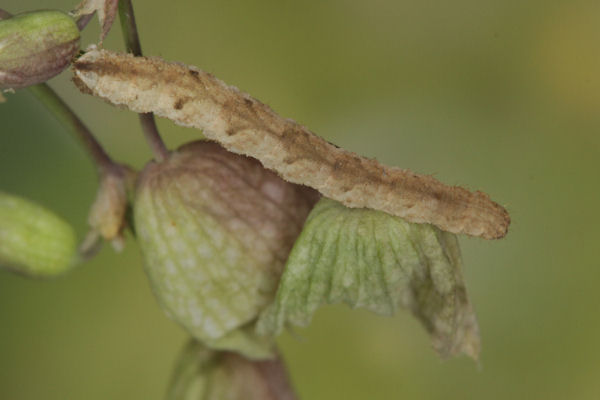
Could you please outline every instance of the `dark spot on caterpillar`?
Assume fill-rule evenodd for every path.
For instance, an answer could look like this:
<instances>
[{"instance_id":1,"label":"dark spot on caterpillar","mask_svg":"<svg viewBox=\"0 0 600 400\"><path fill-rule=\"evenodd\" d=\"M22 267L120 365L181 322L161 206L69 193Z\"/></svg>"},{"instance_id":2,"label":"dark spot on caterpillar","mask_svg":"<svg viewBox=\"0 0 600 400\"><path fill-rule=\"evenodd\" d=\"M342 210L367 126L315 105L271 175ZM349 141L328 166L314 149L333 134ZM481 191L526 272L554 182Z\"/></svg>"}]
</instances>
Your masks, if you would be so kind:
<instances>
[{"instance_id":1,"label":"dark spot on caterpillar","mask_svg":"<svg viewBox=\"0 0 600 400\"><path fill-rule=\"evenodd\" d=\"M123 73L121 66L117 63L112 62L103 60L97 60L92 62L84 61L76 61L73 65L75 70L82 72L93 72L99 75L110 75L117 76Z\"/></svg>"},{"instance_id":2,"label":"dark spot on caterpillar","mask_svg":"<svg viewBox=\"0 0 600 400\"><path fill-rule=\"evenodd\" d=\"M77 61L75 64L75 68L80 71L89 71L94 69L94 67L92 63L87 62Z\"/></svg>"},{"instance_id":3,"label":"dark spot on caterpillar","mask_svg":"<svg viewBox=\"0 0 600 400\"><path fill-rule=\"evenodd\" d=\"M199 71L193 70L191 70L190 68L189 73L194 79L199 80L200 80L199 75Z\"/></svg>"},{"instance_id":4,"label":"dark spot on caterpillar","mask_svg":"<svg viewBox=\"0 0 600 400\"><path fill-rule=\"evenodd\" d=\"M185 96L177 99L174 104L173 107L175 110L181 110L184 106L185 104L191 100L191 97L187 96Z\"/></svg>"},{"instance_id":5,"label":"dark spot on caterpillar","mask_svg":"<svg viewBox=\"0 0 600 400\"><path fill-rule=\"evenodd\" d=\"M78 77L74 76L72 79L75 85L82 93L92 95L94 94L92 90Z\"/></svg>"}]
</instances>

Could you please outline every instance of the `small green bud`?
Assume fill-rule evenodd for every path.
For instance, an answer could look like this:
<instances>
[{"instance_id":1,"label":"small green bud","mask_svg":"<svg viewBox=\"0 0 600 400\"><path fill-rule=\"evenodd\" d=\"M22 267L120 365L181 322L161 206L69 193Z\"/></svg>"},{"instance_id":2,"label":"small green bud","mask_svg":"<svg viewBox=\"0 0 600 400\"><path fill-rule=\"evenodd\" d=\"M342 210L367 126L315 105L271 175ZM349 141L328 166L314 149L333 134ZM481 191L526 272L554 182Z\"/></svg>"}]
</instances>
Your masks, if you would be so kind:
<instances>
[{"instance_id":1,"label":"small green bud","mask_svg":"<svg viewBox=\"0 0 600 400\"><path fill-rule=\"evenodd\" d=\"M58 11L36 11L16 15L6 19L0 20L0 88L19 88L41 83L58 74L68 66L79 49L80 34L75 22L68 15Z\"/></svg>"},{"instance_id":2,"label":"small green bud","mask_svg":"<svg viewBox=\"0 0 600 400\"><path fill-rule=\"evenodd\" d=\"M288 253L301 230L304 221L316 199L315 192L307 188L286 182L251 158L231 153L213 142L194 142L179 149L163 162L150 162L140 174L134 204L134 223L145 261L145 267L158 300L171 318L182 324L194 337L210 347L240 351L251 358L271 357L272 340L268 337L256 337L253 328L254 321L263 308L272 301Z\"/></svg>"},{"instance_id":3,"label":"small green bud","mask_svg":"<svg viewBox=\"0 0 600 400\"><path fill-rule=\"evenodd\" d=\"M50 211L28 200L2 192L0 192L0 266L30 277L51 277L59 275L70 269L74 265L76 250L76 237L73 229L68 223Z\"/></svg>"},{"instance_id":4,"label":"small green bud","mask_svg":"<svg viewBox=\"0 0 600 400\"><path fill-rule=\"evenodd\" d=\"M180 355L167 392L166 400L292 400L296 399L291 389L284 366L279 359L258 361L249 360L237 354L229 352L219 352L206 348L193 339L185 348Z\"/></svg>"},{"instance_id":5,"label":"small green bud","mask_svg":"<svg viewBox=\"0 0 600 400\"><path fill-rule=\"evenodd\" d=\"M460 250L456 236L427 224L414 224L380 211L365 209L350 209L331 199L323 198L315 207L307 219L305 226L289 256L274 303L261 315L257 327L259 333L277 334L287 325L307 326L317 308L325 304L344 303L354 308L364 308L379 314L391 315L401 308L407 308L420 320L432 336L435 349L444 357L463 352L476 359L479 351L479 337L476 319L467 296L461 270Z\"/></svg>"}]
</instances>

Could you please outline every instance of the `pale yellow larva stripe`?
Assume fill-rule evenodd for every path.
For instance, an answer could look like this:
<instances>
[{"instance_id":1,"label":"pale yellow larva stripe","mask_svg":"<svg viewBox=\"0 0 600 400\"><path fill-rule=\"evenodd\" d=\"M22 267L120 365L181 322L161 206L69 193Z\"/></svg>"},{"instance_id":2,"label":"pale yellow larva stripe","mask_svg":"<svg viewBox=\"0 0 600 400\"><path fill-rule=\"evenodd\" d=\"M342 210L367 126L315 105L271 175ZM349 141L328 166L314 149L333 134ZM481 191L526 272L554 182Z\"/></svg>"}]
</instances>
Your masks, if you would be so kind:
<instances>
[{"instance_id":1,"label":"pale yellow larva stripe","mask_svg":"<svg viewBox=\"0 0 600 400\"><path fill-rule=\"evenodd\" d=\"M113 104L126 107L136 112L151 112L170 119L181 125L201 129L206 137L220 143L230 151L253 157L288 181L313 187L326 196L354 208L362 207L381 210L416 223L430 223L443 230L491 239L506 236L510 218L506 210L481 192L471 192L460 187L447 186L430 176L416 174L408 170L385 166L374 160L362 157L329 143L294 121L280 117L268 106L211 75L196 68L155 58L136 57L104 50L91 50L74 63L75 82L82 91L98 96Z\"/></svg>"}]
</instances>

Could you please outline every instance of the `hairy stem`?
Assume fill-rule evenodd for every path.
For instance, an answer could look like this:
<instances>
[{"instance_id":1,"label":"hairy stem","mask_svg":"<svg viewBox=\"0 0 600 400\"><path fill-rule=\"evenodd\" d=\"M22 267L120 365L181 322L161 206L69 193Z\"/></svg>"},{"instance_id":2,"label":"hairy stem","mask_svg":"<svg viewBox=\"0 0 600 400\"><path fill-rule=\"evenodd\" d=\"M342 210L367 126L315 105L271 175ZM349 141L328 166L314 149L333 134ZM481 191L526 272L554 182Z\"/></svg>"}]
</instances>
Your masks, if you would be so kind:
<instances>
[{"instance_id":1,"label":"hairy stem","mask_svg":"<svg viewBox=\"0 0 600 400\"><path fill-rule=\"evenodd\" d=\"M74 112L58 95L55 91L46 84L42 83L28 88L31 93L40 100L53 115L71 132L87 151L101 172L118 167L108 155L89 129Z\"/></svg>"},{"instance_id":2,"label":"hairy stem","mask_svg":"<svg viewBox=\"0 0 600 400\"><path fill-rule=\"evenodd\" d=\"M131 0L121 0L119 3L119 14L122 31L127 51L136 56L142 56L142 50L137 29L133 7ZM140 123L146 139L151 148L156 160L160 162L165 160L168 156L168 151L159 133L153 113L139 113Z\"/></svg>"}]
</instances>

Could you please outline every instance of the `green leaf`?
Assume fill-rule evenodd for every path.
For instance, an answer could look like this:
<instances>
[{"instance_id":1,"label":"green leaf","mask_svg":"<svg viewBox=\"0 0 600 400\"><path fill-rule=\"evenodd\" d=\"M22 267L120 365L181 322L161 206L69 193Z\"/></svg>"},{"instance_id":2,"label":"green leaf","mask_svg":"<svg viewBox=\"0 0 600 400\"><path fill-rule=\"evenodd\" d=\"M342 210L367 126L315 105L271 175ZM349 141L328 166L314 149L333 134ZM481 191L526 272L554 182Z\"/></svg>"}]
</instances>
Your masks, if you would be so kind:
<instances>
[{"instance_id":1,"label":"green leaf","mask_svg":"<svg viewBox=\"0 0 600 400\"><path fill-rule=\"evenodd\" d=\"M410 309L432 335L434 348L444 357L462 352L476 358L479 351L479 337L476 319L468 300L461 272L460 252L456 236L430 225L409 223L400 218L378 211L366 209L350 209L333 200L323 198L312 211L288 259L275 300L261 315L257 327L259 334L277 334L287 325L307 326L316 310L323 304L344 303L354 308L362 307L379 314L393 315L400 307Z\"/></svg>"},{"instance_id":2,"label":"green leaf","mask_svg":"<svg viewBox=\"0 0 600 400\"><path fill-rule=\"evenodd\" d=\"M76 237L73 229L68 223L50 211L28 200L0 191L0 266L30 277L51 277L59 275L65 272L75 265L76 257Z\"/></svg>"}]
</instances>

